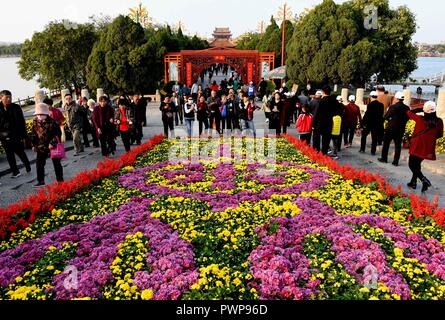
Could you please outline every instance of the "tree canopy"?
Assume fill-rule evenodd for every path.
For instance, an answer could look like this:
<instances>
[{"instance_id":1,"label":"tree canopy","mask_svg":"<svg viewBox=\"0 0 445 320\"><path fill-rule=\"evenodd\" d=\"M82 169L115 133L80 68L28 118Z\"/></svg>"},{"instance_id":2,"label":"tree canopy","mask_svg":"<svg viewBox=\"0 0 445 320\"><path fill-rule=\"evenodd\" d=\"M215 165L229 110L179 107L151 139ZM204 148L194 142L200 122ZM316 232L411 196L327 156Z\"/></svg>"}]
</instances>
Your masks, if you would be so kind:
<instances>
[{"instance_id":1,"label":"tree canopy","mask_svg":"<svg viewBox=\"0 0 445 320\"><path fill-rule=\"evenodd\" d=\"M249 32L241 36L237 43L237 48L243 50L257 50L265 52L275 52L275 65L277 66L281 65L282 39L282 24L278 25L273 16L272 15L270 22L263 35L256 33ZM291 40L294 30L294 26L292 22L287 20L286 22L285 39L286 43Z\"/></svg>"},{"instance_id":2,"label":"tree canopy","mask_svg":"<svg viewBox=\"0 0 445 320\"><path fill-rule=\"evenodd\" d=\"M21 52L22 44L9 44L7 45L0 45L0 56L16 56L21 54Z\"/></svg>"},{"instance_id":3,"label":"tree canopy","mask_svg":"<svg viewBox=\"0 0 445 320\"><path fill-rule=\"evenodd\" d=\"M333 82L358 85L363 85L372 75L376 74L379 81L395 81L407 78L410 73L416 69L417 48L411 41L412 37L416 30L416 24L414 16L407 7L400 7L396 9L389 9L388 0L354 0L338 4L331 0L324 0L322 4L305 14L295 26L293 35L287 46L287 58L286 63L289 77L296 82L304 83L308 81L321 82ZM378 8L378 26L377 30L365 28L364 22L366 17L364 7L371 4Z\"/></svg>"},{"instance_id":4,"label":"tree canopy","mask_svg":"<svg viewBox=\"0 0 445 320\"><path fill-rule=\"evenodd\" d=\"M85 66L97 37L94 26L90 24L77 24L75 28L67 28L66 23L56 22L51 22L45 27L44 31L34 33L32 39L24 42L21 52L21 58L18 63L20 76L26 80L30 80L36 77L41 87L44 87L53 89L65 87L71 88L72 86L79 88L85 86L86 82Z\"/></svg>"},{"instance_id":5,"label":"tree canopy","mask_svg":"<svg viewBox=\"0 0 445 320\"><path fill-rule=\"evenodd\" d=\"M138 91L147 92L155 90L163 75L163 55L169 51L179 51L185 49L203 49L208 47L207 41L194 37L185 36L180 28L176 33L172 31L170 26L151 26L144 29L141 25L135 22L131 18L124 16L119 16L103 31L88 60L87 68L88 87L93 88L103 87L107 92L126 93Z\"/></svg>"}]
</instances>

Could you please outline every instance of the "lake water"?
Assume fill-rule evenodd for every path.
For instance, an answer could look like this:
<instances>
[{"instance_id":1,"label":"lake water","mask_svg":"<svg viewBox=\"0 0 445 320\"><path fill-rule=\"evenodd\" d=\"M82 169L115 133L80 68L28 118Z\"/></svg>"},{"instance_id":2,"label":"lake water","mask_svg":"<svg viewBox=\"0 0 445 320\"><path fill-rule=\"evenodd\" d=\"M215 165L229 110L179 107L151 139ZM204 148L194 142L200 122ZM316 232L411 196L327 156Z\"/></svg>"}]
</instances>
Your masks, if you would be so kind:
<instances>
[{"instance_id":1,"label":"lake water","mask_svg":"<svg viewBox=\"0 0 445 320\"><path fill-rule=\"evenodd\" d=\"M0 91L6 89L12 92L13 100L16 101L20 98L20 99L24 99L29 96L33 97L35 92L39 87L37 81L34 80L30 81L23 80L20 76L18 71L18 67L16 63L19 59L18 57L0 57Z\"/></svg>"},{"instance_id":2,"label":"lake water","mask_svg":"<svg viewBox=\"0 0 445 320\"><path fill-rule=\"evenodd\" d=\"M11 58L0 57L0 90L6 89L11 91L13 95L13 100L24 99L30 96L34 96L35 91L39 88L37 81L34 80L30 81L23 80L18 73L18 67L16 63L20 59L17 57L9 57ZM426 77L445 71L445 58L422 58L424 57L418 59L418 69L410 76L415 78L420 77ZM421 86L426 96L433 98L435 89L433 86ZM398 91L402 89L402 86L386 86L388 90ZM412 86L410 88L414 95L418 86Z\"/></svg>"}]
</instances>

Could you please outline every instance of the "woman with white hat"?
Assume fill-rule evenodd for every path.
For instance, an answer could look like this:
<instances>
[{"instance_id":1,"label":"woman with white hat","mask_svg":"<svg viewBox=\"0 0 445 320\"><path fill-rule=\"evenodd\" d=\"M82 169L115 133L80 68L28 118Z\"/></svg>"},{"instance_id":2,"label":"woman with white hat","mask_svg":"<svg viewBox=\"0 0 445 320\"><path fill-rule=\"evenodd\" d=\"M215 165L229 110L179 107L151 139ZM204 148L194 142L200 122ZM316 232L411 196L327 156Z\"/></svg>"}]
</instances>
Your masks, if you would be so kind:
<instances>
[{"instance_id":1,"label":"woman with white hat","mask_svg":"<svg viewBox=\"0 0 445 320\"><path fill-rule=\"evenodd\" d=\"M32 140L33 151L37 153L36 165L37 171L37 184L33 187L40 187L45 185L45 172L44 170L46 161L50 155L50 149L56 148L57 143L61 141L61 132L60 128L54 119L51 118L51 113L47 104L39 103L36 105L32 127ZM57 159L53 158L52 160L58 183L63 181L63 169L61 163L61 159Z\"/></svg>"},{"instance_id":2,"label":"woman with white hat","mask_svg":"<svg viewBox=\"0 0 445 320\"><path fill-rule=\"evenodd\" d=\"M428 188L432 186L430 181L424 176L421 170L421 164L423 160L436 160L436 156L435 152L436 148L436 140L442 137L443 135L444 128L442 119L437 117L436 112L436 103L432 101L429 101L421 108L406 112L410 119L414 120L416 123L411 141L409 153L409 167L413 174L411 181L408 183L408 187L415 189L417 188L417 179L420 179L422 183L422 192L426 192ZM423 110L424 116L417 115L416 113L422 112Z\"/></svg>"}]
</instances>

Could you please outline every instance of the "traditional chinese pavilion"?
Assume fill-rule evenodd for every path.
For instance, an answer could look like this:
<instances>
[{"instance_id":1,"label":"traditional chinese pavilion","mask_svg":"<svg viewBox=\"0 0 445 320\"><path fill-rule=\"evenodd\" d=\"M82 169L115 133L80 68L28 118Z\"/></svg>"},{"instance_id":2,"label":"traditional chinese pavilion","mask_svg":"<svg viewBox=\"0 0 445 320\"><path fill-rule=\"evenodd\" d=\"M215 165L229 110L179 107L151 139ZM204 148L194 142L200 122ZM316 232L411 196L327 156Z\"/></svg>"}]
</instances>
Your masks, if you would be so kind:
<instances>
[{"instance_id":1,"label":"traditional chinese pavilion","mask_svg":"<svg viewBox=\"0 0 445 320\"><path fill-rule=\"evenodd\" d=\"M260 52L256 50L241 50L235 49L235 45L232 39L232 34L229 28L215 28L213 35L213 40L209 49L201 50L184 50L174 53L167 53L164 58L164 80L166 83L170 81L177 81L185 84L190 87L196 81L203 70L214 64L227 64L234 68L242 78L243 82L249 82L252 80L257 84L262 77L267 77L268 72L274 68L275 53L271 52Z\"/></svg>"}]
</instances>

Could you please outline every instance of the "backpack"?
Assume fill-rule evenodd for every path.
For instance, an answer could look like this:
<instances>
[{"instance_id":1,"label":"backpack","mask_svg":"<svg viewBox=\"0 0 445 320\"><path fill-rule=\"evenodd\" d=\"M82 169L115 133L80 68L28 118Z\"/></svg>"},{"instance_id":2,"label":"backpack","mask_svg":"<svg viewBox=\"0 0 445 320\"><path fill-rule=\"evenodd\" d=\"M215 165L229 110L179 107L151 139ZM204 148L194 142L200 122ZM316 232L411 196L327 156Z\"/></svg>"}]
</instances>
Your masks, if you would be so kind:
<instances>
[{"instance_id":1,"label":"backpack","mask_svg":"<svg viewBox=\"0 0 445 320\"><path fill-rule=\"evenodd\" d=\"M333 117L333 124L332 135L337 136L339 136L341 133L341 128L342 120L341 116L338 115Z\"/></svg>"},{"instance_id":2,"label":"backpack","mask_svg":"<svg viewBox=\"0 0 445 320\"><path fill-rule=\"evenodd\" d=\"M313 116L310 114L302 114L298 117L296 127L298 129L299 133L307 133L312 131Z\"/></svg>"}]
</instances>

